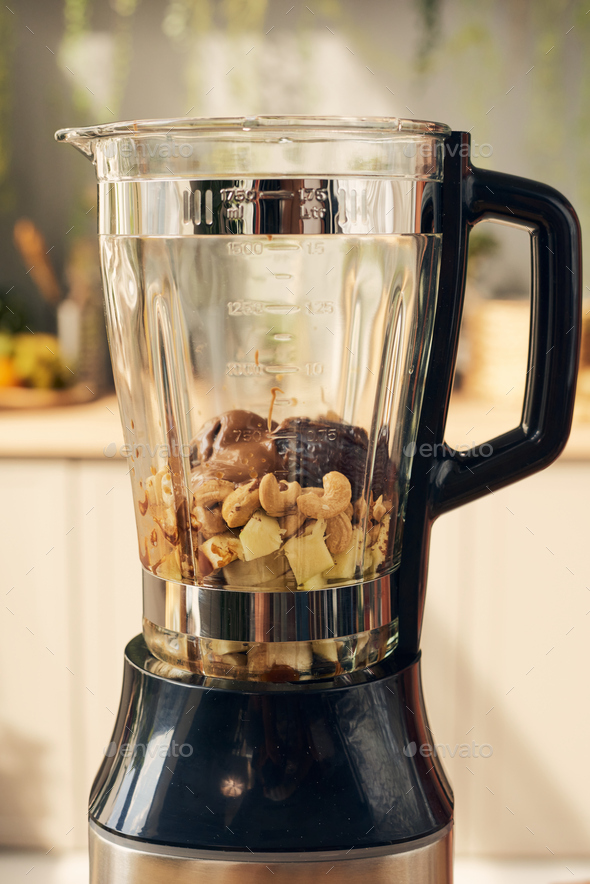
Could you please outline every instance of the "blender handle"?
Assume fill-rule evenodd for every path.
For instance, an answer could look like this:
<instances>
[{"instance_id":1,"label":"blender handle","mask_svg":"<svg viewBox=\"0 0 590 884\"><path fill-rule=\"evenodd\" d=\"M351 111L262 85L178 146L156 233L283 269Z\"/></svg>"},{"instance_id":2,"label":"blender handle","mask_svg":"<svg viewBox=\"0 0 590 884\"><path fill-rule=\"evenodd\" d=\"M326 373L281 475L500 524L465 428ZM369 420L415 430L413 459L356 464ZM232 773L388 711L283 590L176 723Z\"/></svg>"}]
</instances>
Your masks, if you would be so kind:
<instances>
[{"instance_id":1,"label":"blender handle","mask_svg":"<svg viewBox=\"0 0 590 884\"><path fill-rule=\"evenodd\" d=\"M530 231L532 256L531 319L527 377L522 416L519 426L490 440L487 444L493 451L487 456L481 453L459 452L444 444L432 474L431 503L433 517L538 471L556 459L563 449L569 435L574 405L581 326L581 245L579 221L571 205L561 194L552 188L527 179L468 166L463 179L463 206L465 230L461 290L456 295L463 299L468 233L476 223L486 220L507 221Z\"/></svg>"}]
</instances>

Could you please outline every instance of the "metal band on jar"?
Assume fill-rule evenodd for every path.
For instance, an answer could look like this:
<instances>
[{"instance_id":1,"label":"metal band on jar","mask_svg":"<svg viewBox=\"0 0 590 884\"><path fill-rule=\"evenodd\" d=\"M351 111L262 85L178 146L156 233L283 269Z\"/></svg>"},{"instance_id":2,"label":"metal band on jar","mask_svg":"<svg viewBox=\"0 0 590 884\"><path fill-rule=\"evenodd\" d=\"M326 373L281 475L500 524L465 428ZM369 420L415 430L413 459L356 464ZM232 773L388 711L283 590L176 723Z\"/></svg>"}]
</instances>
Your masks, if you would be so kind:
<instances>
[{"instance_id":1,"label":"metal band on jar","mask_svg":"<svg viewBox=\"0 0 590 884\"><path fill-rule=\"evenodd\" d=\"M324 234L367 235L384 235L440 232L440 182L394 178L353 178L339 179L301 178L295 179L187 180L179 179L128 180L99 183L99 234L131 236Z\"/></svg>"},{"instance_id":2,"label":"metal band on jar","mask_svg":"<svg viewBox=\"0 0 590 884\"><path fill-rule=\"evenodd\" d=\"M396 617L390 577L384 577L363 583L305 591L251 591L203 587L164 579L143 570L143 594L144 618L158 626L175 632L203 638L244 642L280 642L334 639L372 630L391 623Z\"/></svg>"}]
</instances>

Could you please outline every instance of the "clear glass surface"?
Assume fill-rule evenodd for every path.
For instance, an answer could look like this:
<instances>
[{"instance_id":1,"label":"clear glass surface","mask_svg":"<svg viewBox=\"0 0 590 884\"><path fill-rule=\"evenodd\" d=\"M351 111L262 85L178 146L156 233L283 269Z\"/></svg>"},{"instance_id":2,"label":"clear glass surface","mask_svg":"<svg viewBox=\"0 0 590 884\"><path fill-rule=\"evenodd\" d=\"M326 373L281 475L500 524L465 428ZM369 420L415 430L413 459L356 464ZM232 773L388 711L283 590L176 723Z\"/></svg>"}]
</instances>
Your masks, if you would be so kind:
<instances>
[{"instance_id":1,"label":"clear glass surface","mask_svg":"<svg viewBox=\"0 0 590 884\"><path fill-rule=\"evenodd\" d=\"M412 234L386 236L264 236L100 237L113 362L128 445L141 560L145 568L164 578L207 585L270 590L312 589L370 579L393 571L400 559L404 514L423 377L429 345L440 244L439 235Z\"/></svg>"},{"instance_id":2,"label":"clear glass surface","mask_svg":"<svg viewBox=\"0 0 590 884\"><path fill-rule=\"evenodd\" d=\"M435 308L440 252L440 198L446 125L392 118L247 117L243 118L140 121L58 132L55 137L77 147L94 162L99 183L99 234L110 348L130 468L141 562L146 569L163 578L214 590L301 592L356 583L393 573L399 564L412 461ZM162 666L230 678L281 680L323 678L367 666L391 652L397 641L396 600L391 598L385 623L363 608L364 632L304 642L228 642L180 632L182 602L167 602L163 622L144 621L144 638Z\"/></svg>"},{"instance_id":3,"label":"clear glass surface","mask_svg":"<svg viewBox=\"0 0 590 884\"><path fill-rule=\"evenodd\" d=\"M209 676L243 681L294 682L336 677L377 663L396 647L398 636L397 617L394 622L375 629L336 639L292 642L234 642L200 638L179 633L159 627L144 618L143 629L147 644L157 658L174 669L188 671ZM174 671L166 673L174 678Z\"/></svg>"}]
</instances>

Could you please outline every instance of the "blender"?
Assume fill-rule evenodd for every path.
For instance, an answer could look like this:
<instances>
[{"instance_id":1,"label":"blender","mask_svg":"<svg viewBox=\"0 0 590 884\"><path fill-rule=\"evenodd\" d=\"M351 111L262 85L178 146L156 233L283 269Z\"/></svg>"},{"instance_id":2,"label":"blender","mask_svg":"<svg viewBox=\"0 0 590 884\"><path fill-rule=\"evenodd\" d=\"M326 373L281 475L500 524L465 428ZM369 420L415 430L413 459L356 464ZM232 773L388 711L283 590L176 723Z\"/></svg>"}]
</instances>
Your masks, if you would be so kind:
<instances>
[{"instance_id":1,"label":"blender","mask_svg":"<svg viewBox=\"0 0 590 884\"><path fill-rule=\"evenodd\" d=\"M258 117L129 122L56 133L93 160L98 178L98 228L111 358L127 448L143 575L144 629L126 648L122 697L110 748L91 790L89 818L92 884L178 881L316 881L331 873L340 881L452 882L453 795L433 746L422 697L419 648L432 522L441 514L540 469L559 456L568 436L573 408L579 342L580 236L576 214L561 194L539 183L472 167L468 135L436 123L388 118ZM521 424L476 450L458 453L443 442L462 310L469 231L486 218L520 226L531 233L532 303L527 384Z\"/></svg>"}]
</instances>

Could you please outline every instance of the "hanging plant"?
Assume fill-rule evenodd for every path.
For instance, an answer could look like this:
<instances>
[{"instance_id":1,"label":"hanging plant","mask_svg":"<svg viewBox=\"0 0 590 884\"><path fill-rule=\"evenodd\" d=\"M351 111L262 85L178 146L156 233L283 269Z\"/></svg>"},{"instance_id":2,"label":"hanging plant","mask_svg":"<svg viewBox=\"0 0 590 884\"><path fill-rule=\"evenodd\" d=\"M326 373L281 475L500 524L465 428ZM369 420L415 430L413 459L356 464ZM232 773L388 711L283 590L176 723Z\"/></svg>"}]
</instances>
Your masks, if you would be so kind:
<instances>
[{"instance_id":1,"label":"hanging plant","mask_svg":"<svg viewBox=\"0 0 590 884\"><path fill-rule=\"evenodd\" d=\"M225 26L229 34L242 33L245 31L256 32L262 31L265 19L268 4L268 0L222 0L221 9L225 22Z\"/></svg>"},{"instance_id":2,"label":"hanging plant","mask_svg":"<svg viewBox=\"0 0 590 884\"><path fill-rule=\"evenodd\" d=\"M118 113L131 67L132 57L132 24L139 0L112 0L111 5L116 15L112 32L92 30L90 24L92 9L92 0L64 0L64 34L59 48L58 59L67 81L71 85L74 104L80 113L84 123L95 123L98 117L115 118Z\"/></svg>"},{"instance_id":3,"label":"hanging plant","mask_svg":"<svg viewBox=\"0 0 590 884\"><path fill-rule=\"evenodd\" d=\"M430 65L432 54L440 38L440 22L441 0L418 0L417 6L421 22L421 30L416 59L416 64L417 70L421 73L426 72Z\"/></svg>"},{"instance_id":4,"label":"hanging plant","mask_svg":"<svg viewBox=\"0 0 590 884\"><path fill-rule=\"evenodd\" d=\"M73 98L75 106L82 112L86 112L91 104L91 100L88 91L82 83L76 71L77 64L80 60L82 44L88 29L90 0L64 0L64 33L58 53L58 61L64 73L72 77Z\"/></svg>"},{"instance_id":5,"label":"hanging plant","mask_svg":"<svg viewBox=\"0 0 590 884\"><path fill-rule=\"evenodd\" d=\"M139 0L112 0L112 5L117 15L114 34L113 65L113 74L109 104L109 108L113 117L116 118L119 114L122 101L131 68L133 56L133 18L139 4Z\"/></svg>"},{"instance_id":6,"label":"hanging plant","mask_svg":"<svg viewBox=\"0 0 590 884\"><path fill-rule=\"evenodd\" d=\"M185 53L185 60L184 71L187 106L191 106L191 112L198 116L202 111L201 105L203 90L202 66L191 64L191 57L190 50L202 35L211 31L213 14L209 0L174 0L167 5L162 23L162 31L176 46L179 50Z\"/></svg>"}]
</instances>

